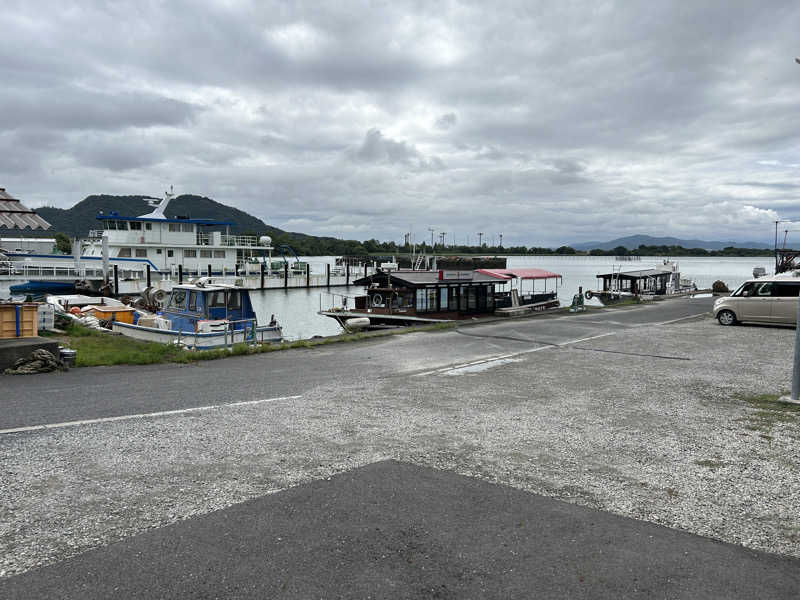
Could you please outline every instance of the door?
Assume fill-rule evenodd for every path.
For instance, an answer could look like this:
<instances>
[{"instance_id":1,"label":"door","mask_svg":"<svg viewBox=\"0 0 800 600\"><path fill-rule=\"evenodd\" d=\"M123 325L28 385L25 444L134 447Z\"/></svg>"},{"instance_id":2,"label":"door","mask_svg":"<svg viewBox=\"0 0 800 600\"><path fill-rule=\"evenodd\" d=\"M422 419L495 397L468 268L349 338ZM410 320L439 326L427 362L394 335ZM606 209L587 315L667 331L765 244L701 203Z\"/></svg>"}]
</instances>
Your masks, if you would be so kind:
<instances>
[{"instance_id":1,"label":"door","mask_svg":"<svg viewBox=\"0 0 800 600\"><path fill-rule=\"evenodd\" d=\"M772 307L773 303L772 292L773 282L755 282L743 290L742 295L738 300L738 307L737 316L740 320L769 321L772 319Z\"/></svg>"},{"instance_id":2,"label":"door","mask_svg":"<svg viewBox=\"0 0 800 600\"><path fill-rule=\"evenodd\" d=\"M796 324L798 308L798 297L800 294L800 282L773 282L773 299L772 320L779 323Z\"/></svg>"}]
</instances>

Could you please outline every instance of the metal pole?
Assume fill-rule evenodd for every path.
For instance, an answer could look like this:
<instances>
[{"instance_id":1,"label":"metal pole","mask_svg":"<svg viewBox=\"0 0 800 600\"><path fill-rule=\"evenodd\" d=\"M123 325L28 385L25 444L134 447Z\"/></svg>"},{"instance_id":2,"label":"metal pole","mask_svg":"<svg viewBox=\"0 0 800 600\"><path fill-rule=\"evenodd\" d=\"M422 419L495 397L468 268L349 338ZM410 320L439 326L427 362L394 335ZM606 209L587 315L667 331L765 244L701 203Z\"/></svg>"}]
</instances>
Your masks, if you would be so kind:
<instances>
[{"instance_id":1,"label":"metal pole","mask_svg":"<svg viewBox=\"0 0 800 600\"><path fill-rule=\"evenodd\" d=\"M326 263L326 287L330 288L330 263Z\"/></svg>"},{"instance_id":2,"label":"metal pole","mask_svg":"<svg viewBox=\"0 0 800 600\"><path fill-rule=\"evenodd\" d=\"M262 290L265 288L265 266L263 262L261 262L260 265L260 286Z\"/></svg>"},{"instance_id":3,"label":"metal pole","mask_svg":"<svg viewBox=\"0 0 800 600\"><path fill-rule=\"evenodd\" d=\"M800 317L800 297L797 300L797 316L793 366L792 381L790 396L781 396L779 400L786 403L796 404L800 404Z\"/></svg>"},{"instance_id":4,"label":"metal pole","mask_svg":"<svg viewBox=\"0 0 800 600\"><path fill-rule=\"evenodd\" d=\"M346 262L346 286L349 287L350 283L349 281L350 277L350 266L349 262Z\"/></svg>"},{"instance_id":5,"label":"metal pole","mask_svg":"<svg viewBox=\"0 0 800 600\"><path fill-rule=\"evenodd\" d=\"M211 264L208 264L207 267L207 276L210 277L212 276L212 268Z\"/></svg>"},{"instance_id":6,"label":"metal pole","mask_svg":"<svg viewBox=\"0 0 800 600\"><path fill-rule=\"evenodd\" d=\"M151 268L149 264L147 264L146 267L146 278L147 288L151 287Z\"/></svg>"},{"instance_id":7,"label":"metal pole","mask_svg":"<svg viewBox=\"0 0 800 600\"><path fill-rule=\"evenodd\" d=\"M118 269L118 265L114 263L113 267L114 279L114 294L115 296L119 295L119 284Z\"/></svg>"},{"instance_id":8,"label":"metal pole","mask_svg":"<svg viewBox=\"0 0 800 600\"><path fill-rule=\"evenodd\" d=\"M310 263L306 263L306 287L310 289Z\"/></svg>"},{"instance_id":9,"label":"metal pole","mask_svg":"<svg viewBox=\"0 0 800 600\"><path fill-rule=\"evenodd\" d=\"M178 283L181 284L183 283L183 269L182 264L178 264Z\"/></svg>"}]
</instances>

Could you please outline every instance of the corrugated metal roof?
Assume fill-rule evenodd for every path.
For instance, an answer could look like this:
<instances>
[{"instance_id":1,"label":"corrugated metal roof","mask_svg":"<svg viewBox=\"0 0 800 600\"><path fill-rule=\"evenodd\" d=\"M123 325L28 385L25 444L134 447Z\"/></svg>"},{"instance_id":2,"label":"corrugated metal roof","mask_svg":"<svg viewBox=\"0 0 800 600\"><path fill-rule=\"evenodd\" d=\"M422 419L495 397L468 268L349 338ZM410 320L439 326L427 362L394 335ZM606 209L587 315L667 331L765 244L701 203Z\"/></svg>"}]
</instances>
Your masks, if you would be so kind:
<instances>
[{"instance_id":1,"label":"corrugated metal roof","mask_svg":"<svg viewBox=\"0 0 800 600\"><path fill-rule=\"evenodd\" d=\"M670 274L674 271L669 270L652 268L654 269L647 269L634 271L620 272L615 272L602 274L598 274L596 277L612 277L619 276L623 278L640 278Z\"/></svg>"},{"instance_id":2,"label":"corrugated metal roof","mask_svg":"<svg viewBox=\"0 0 800 600\"><path fill-rule=\"evenodd\" d=\"M439 278L439 270L432 271L412 270L399 270L390 272L393 280L417 286L430 284L465 283L497 283L497 277L492 277L478 271L456 271L444 270L445 274L451 275L455 273L469 273L472 277L466 277L442 279ZM385 276L379 274L359 279L352 282L355 285L368 285L373 281L383 278Z\"/></svg>"},{"instance_id":3,"label":"corrugated metal roof","mask_svg":"<svg viewBox=\"0 0 800 600\"><path fill-rule=\"evenodd\" d=\"M26 207L18 200L13 198L4 188L0 188L0 228L15 229L48 229L52 226L34 211Z\"/></svg>"},{"instance_id":4,"label":"corrugated metal roof","mask_svg":"<svg viewBox=\"0 0 800 600\"><path fill-rule=\"evenodd\" d=\"M532 268L518 268L516 269L478 269L479 272L498 279L507 280L514 278L526 280L541 279L559 278L563 277L559 274L542 269Z\"/></svg>"}]
</instances>

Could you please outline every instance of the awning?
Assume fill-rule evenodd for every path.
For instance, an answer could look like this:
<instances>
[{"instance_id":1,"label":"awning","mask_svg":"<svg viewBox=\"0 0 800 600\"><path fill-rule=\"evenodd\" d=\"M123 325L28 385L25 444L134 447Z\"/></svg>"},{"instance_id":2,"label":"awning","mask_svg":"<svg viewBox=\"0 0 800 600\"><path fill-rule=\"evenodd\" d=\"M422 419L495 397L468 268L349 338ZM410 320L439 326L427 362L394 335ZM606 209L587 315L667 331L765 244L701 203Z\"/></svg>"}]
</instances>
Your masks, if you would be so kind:
<instances>
[{"instance_id":1,"label":"awning","mask_svg":"<svg viewBox=\"0 0 800 600\"><path fill-rule=\"evenodd\" d=\"M524 280L546 279L555 278L563 278L560 274L541 269L533 268L519 268L515 269L478 269L477 271L486 275L499 279L508 280L516 278Z\"/></svg>"}]
</instances>

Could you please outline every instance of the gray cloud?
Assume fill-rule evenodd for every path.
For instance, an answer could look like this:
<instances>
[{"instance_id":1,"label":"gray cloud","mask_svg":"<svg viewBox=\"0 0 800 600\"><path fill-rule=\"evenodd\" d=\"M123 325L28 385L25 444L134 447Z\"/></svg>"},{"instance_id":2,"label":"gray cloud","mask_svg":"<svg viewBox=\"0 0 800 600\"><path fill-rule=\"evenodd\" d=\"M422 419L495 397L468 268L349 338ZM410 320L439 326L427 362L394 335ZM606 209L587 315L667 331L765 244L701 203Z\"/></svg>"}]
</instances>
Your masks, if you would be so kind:
<instances>
[{"instance_id":1,"label":"gray cloud","mask_svg":"<svg viewBox=\"0 0 800 600\"><path fill-rule=\"evenodd\" d=\"M707 239L768 239L771 219L795 210L798 166L795 132L800 128L800 68L793 61L800 8L794 2L775 0L766 7L749 2L657 3L534 3L510 0L492 4L469 2L447 5L408 2L293 5L277 1L198 4L181 0L167 3L80 3L65 10L60 2L15 3L0 12L0 184L31 205L69 206L91 193L150 193L172 183L181 192L202 194L253 213L272 224L316 234L397 240L410 228L423 234L430 225L464 240L473 231L503 231L506 244L551 245L634 232L668 234Z\"/></svg>"}]
</instances>

